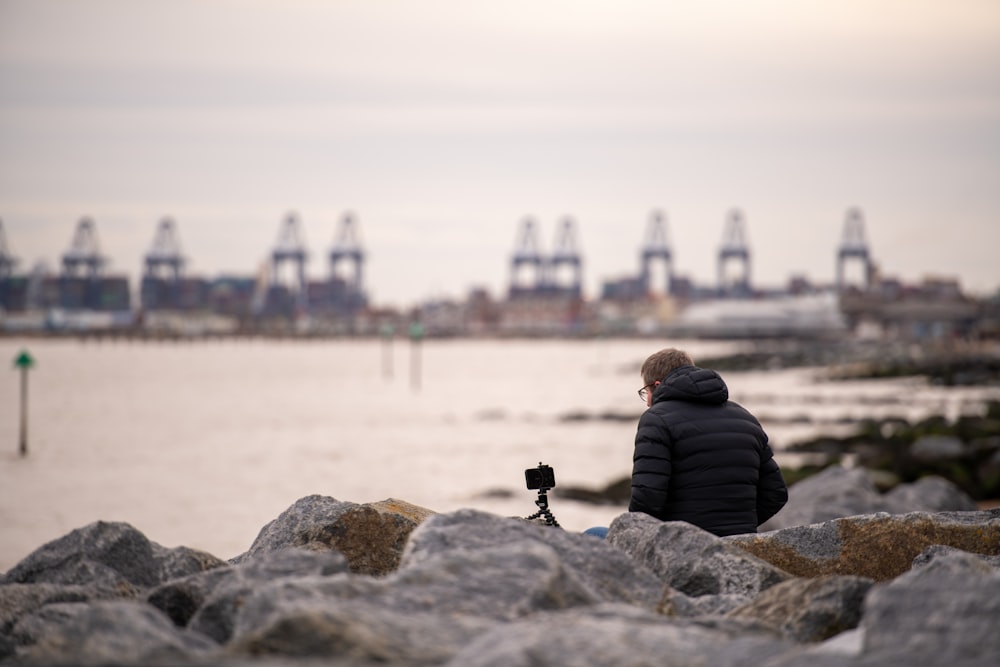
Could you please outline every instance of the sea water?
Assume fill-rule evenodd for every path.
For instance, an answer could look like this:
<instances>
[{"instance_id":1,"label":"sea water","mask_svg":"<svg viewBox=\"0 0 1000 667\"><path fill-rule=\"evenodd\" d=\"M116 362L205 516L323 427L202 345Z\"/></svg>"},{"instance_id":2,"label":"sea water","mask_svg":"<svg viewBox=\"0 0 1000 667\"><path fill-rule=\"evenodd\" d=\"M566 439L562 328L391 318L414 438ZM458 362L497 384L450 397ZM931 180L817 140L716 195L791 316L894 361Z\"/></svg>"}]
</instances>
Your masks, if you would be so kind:
<instances>
[{"instance_id":1,"label":"sea water","mask_svg":"<svg viewBox=\"0 0 1000 667\"><path fill-rule=\"evenodd\" d=\"M403 340L129 342L0 339L0 359L11 361L26 348L38 363L28 373L28 456L19 457L20 373L11 363L0 379L0 571L4 571L43 543L97 520L128 522L165 547L188 545L227 559L246 550L262 527L298 499L314 493L360 504L394 497L441 512L467 507L507 516L534 514L536 493L525 488L523 470L543 462L554 467L557 483L549 504L559 523L572 531L609 523L625 506L595 506L558 498L559 486L600 487L629 475L635 423L645 406L638 397L640 363L651 352L668 345L686 348L697 359L735 350L736 342L623 340L425 340L415 345ZM783 465L801 462L786 447L821 432L843 431L861 417L893 415L910 418L977 410L991 390L935 388L918 379L865 382L827 382L821 368L723 374L734 398L759 416Z\"/></svg>"}]
</instances>

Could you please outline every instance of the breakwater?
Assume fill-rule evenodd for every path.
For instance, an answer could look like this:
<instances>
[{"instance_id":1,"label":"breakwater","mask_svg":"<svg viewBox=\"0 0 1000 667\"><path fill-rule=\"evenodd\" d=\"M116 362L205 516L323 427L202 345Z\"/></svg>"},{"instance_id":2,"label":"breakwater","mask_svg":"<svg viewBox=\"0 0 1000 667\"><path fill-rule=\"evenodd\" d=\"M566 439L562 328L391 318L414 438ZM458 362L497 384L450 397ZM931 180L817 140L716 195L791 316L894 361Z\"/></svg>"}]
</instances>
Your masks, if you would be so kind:
<instances>
[{"instance_id":1,"label":"breakwater","mask_svg":"<svg viewBox=\"0 0 1000 667\"><path fill-rule=\"evenodd\" d=\"M1000 510L861 515L760 534L719 538L682 522L660 522L645 515L625 513L613 520L607 540L469 509L440 514L396 499L361 505L318 495L301 498L264 527L245 552L227 561L187 547L164 548L127 523L95 522L39 547L0 578L0 662L15 664L83 664L260 665L327 664L367 666L659 664L690 665L763 665L988 664L1000 651L994 624L1000 609Z\"/></svg>"}]
</instances>

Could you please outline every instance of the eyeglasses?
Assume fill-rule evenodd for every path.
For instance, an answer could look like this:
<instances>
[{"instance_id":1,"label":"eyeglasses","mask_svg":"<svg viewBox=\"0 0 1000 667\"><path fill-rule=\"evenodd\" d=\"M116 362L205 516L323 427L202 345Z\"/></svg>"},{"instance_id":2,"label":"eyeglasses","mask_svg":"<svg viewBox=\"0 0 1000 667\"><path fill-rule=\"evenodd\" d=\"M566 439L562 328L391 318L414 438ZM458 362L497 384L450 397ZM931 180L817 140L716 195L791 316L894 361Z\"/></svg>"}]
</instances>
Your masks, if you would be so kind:
<instances>
[{"instance_id":1,"label":"eyeglasses","mask_svg":"<svg viewBox=\"0 0 1000 667\"><path fill-rule=\"evenodd\" d=\"M656 383L652 383L645 386L638 390L638 394L640 398L643 402L647 402L649 394L649 388L653 386Z\"/></svg>"}]
</instances>

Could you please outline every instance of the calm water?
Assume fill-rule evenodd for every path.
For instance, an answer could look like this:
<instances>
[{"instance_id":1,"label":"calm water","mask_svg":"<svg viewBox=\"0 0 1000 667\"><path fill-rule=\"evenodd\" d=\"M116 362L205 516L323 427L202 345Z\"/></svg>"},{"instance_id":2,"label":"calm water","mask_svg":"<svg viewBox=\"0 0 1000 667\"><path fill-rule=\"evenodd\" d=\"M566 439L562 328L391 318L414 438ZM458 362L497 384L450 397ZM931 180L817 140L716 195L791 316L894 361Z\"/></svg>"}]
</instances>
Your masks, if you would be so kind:
<instances>
[{"instance_id":1,"label":"calm water","mask_svg":"<svg viewBox=\"0 0 1000 667\"><path fill-rule=\"evenodd\" d=\"M394 497L442 512L469 506L513 517L534 513L534 494L524 488L523 469L543 461L555 467L558 485L601 486L629 474L634 421L644 408L637 396L639 363L660 344L653 341L425 341L420 351L420 388L412 383L410 344L398 340L389 351L378 341L294 342L105 343L0 340L0 358L8 370L0 376L0 572L42 544L97 519L127 521L164 546L188 545L227 559L247 549L261 527L299 498L314 493L360 503ZM885 413L916 418L931 412L974 411L985 391L932 388L917 380L824 384L813 370L725 374L733 397L759 415L784 463L794 462L780 449L819 430L833 431L843 418ZM9 363L26 347L38 362L29 379L29 457L17 456L19 373ZM571 530L606 523L625 508L582 505L553 496L550 503L559 522ZM673 341L697 357L733 347L729 344ZM561 419L569 414L596 416L604 413L626 415L626 420Z\"/></svg>"}]
</instances>

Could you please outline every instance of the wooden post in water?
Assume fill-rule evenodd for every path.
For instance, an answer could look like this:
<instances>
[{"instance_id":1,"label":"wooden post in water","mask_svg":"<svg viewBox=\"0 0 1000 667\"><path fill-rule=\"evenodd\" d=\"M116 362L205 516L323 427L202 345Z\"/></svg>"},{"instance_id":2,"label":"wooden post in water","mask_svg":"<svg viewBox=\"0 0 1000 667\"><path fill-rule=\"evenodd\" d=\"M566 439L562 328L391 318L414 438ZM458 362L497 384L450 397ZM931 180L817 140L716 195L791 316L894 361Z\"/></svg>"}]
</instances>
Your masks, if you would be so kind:
<instances>
[{"instance_id":1,"label":"wooden post in water","mask_svg":"<svg viewBox=\"0 0 1000 667\"><path fill-rule=\"evenodd\" d=\"M424 333L423 325L418 321L414 321L410 326L410 339L411 343L410 347L411 365L410 371L411 379L411 385L413 389L420 389L421 383L421 343Z\"/></svg>"},{"instance_id":2,"label":"wooden post in water","mask_svg":"<svg viewBox=\"0 0 1000 667\"><path fill-rule=\"evenodd\" d=\"M14 361L14 366L20 369L21 375L21 397L20 426L19 453L22 457L27 455L27 409L28 387L28 371L34 364L34 360L25 349Z\"/></svg>"},{"instance_id":3,"label":"wooden post in water","mask_svg":"<svg viewBox=\"0 0 1000 667\"><path fill-rule=\"evenodd\" d=\"M395 334L394 326L390 323L386 322L381 326L380 331L382 342L382 373L384 378L388 380L393 377L393 338Z\"/></svg>"}]
</instances>

